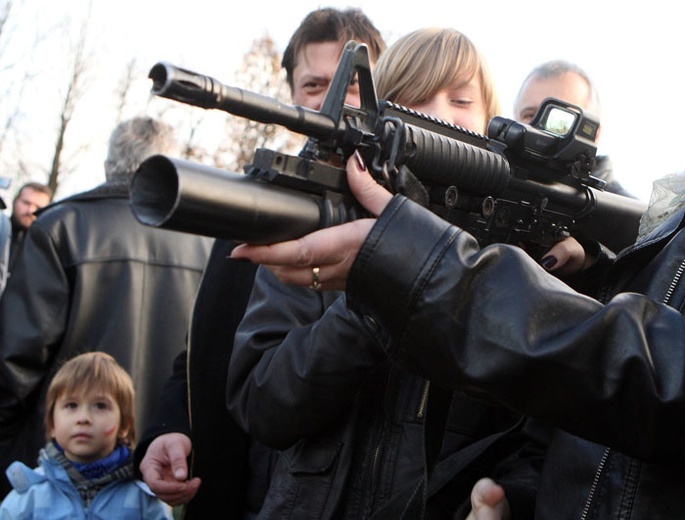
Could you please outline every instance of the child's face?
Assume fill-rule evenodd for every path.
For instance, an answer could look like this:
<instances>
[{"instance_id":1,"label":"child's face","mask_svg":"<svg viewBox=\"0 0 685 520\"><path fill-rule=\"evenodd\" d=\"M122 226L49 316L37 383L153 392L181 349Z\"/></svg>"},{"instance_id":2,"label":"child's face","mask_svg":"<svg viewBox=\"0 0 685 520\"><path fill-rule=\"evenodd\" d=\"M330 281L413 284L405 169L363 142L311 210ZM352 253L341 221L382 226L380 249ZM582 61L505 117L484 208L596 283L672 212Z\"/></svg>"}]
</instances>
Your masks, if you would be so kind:
<instances>
[{"instance_id":1,"label":"child's face","mask_svg":"<svg viewBox=\"0 0 685 520\"><path fill-rule=\"evenodd\" d=\"M64 393L56 401L53 415L54 426L49 433L51 437L55 438L64 451L67 458L73 462L88 463L105 457L111 453L116 446L121 418L120 408L111 394L105 392L97 391L96 392Z\"/></svg>"}]
</instances>

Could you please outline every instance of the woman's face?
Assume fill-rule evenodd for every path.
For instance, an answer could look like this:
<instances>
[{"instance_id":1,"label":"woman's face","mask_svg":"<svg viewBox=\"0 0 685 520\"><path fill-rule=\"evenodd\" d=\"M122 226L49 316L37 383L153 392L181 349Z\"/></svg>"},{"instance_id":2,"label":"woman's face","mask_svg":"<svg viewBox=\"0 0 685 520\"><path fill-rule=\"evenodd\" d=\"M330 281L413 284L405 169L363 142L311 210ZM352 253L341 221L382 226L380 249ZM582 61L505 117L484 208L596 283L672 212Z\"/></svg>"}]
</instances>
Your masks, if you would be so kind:
<instances>
[{"instance_id":1,"label":"woman's face","mask_svg":"<svg viewBox=\"0 0 685 520\"><path fill-rule=\"evenodd\" d=\"M415 110L478 133L485 134L488 123L485 104L483 98L480 79L474 76L469 82L458 81L434 94L431 98L421 102L407 105L408 107Z\"/></svg>"}]
</instances>

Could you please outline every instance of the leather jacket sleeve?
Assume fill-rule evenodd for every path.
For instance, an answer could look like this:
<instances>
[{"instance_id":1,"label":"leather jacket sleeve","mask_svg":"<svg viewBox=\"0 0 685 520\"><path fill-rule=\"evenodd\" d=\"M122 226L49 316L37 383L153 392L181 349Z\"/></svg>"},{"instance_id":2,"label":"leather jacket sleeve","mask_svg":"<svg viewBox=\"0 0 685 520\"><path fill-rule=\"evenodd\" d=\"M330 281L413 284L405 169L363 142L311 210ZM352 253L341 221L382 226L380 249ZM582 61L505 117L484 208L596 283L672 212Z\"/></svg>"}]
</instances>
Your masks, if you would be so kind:
<instances>
[{"instance_id":1,"label":"leather jacket sleeve","mask_svg":"<svg viewBox=\"0 0 685 520\"><path fill-rule=\"evenodd\" d=\"M380 217L358 255L347 282L348 304L392 337L384 346L393 360L440 385L488 395L523 414L544 419L565 431L642 458L664 460L685 459L685 378L685 321L679 311L636 293L619 293L605 304L578 293L544 270L516 246L494 245L481 249L473 237L401 196L396 196Z\"/></svg>"},{"instance_id":2,"label":"leather jacket sleeve","mask_svg":"<svg viewBox=\"0 0 685 520\"><path fill-rule=\"evenodd\" d=\"M261 266L257 272L250 303L237 332L229 367L227 387L227 402L229 410L240 425L260 442L275 449L285 449L304 437L320 432L340 419L351 406L360 383L384 356L376 339L346 305L345 297L339 293L319 293L309 289L284 285ZM328 314L336 314L332 319L319 319Z\"/></svg>"},{"instance_id":3,"label":"leather jacket sleeve","mask_svg":"<svg viewBox=\"0 0 685 520\"><path fill-rule=\"evenodd\" d=\"M150 444L159 436L170 433L182 433L192 439L188 410L187 389L187 352L183 350L174 361L172 376L166 381L162 395L162 399L158 404L152 424L141 436L135 447L133 458L135 470L139 473L139 467L145 455Z\"/></svg>"},{"instance_id":4,"label":"leather jacket sleeve","mask_svg":"<svg viewBox=\"0 0 685 520\"><path fill-rule=\"evenodd\" d=\"M0 303L0 431L5 432L18 419L27 400L38 387L52 366L54 350L63 335L68 317L69 291L68 281L50 234L36 222L26 234L21 253L18 257Z\"/></svg>"}]
</instances>

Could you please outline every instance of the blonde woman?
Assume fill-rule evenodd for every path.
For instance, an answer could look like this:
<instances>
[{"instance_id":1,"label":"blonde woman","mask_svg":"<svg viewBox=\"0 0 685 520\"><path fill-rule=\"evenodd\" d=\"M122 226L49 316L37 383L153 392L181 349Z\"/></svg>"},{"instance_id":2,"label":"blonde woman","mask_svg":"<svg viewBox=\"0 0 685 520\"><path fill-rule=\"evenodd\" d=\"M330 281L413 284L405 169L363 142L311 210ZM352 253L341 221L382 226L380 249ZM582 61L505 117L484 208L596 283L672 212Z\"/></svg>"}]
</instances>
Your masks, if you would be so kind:
<instances>
[{"instance_id":1,"label":"blonde woman","mask_svg":"<svg viewBox=\"0 0 685 520\"><path fill-rule=\"evenodd\" d=\"M488 67L483 57L469 38L455 29L447 28L425 28L410 33L400 38L380 56L373 73L378 97L388 100L484 135L490 118L500 114L500 105Z\"/></svg>"},{"instance_id":2,"label":"blonde woman","mask_svg":"<svg viewBox=\"0 0 685 520\"><path fill-rule=\"evenodd\" d=\"M427 398L433 391L428 381L396 365L384 351L385 333L349 307L343 293L284 285L269 270L259 267L247 312L238 330L229 367L227 403L236 421L259 442L283 451L275 470L259 518L310 518L363 519L383 514L388 518L400 518L391 511L404 506L424 475L424 426ZM431 515L441 513L447 518L465 518L471 510L471 489L483 477L497 478L497 514L514 518L531 516L543 448L519 431L528 424L522 416L496 404L456 391L451 397L451 405L442 446L440 460L458 458L464 469L442 491L433 495L427 505ZM374 70L379 96L477 132L483 132L490 117L498 112L497 98L484 60L467 37L452 29L422 29L400 39L381 54ZM480 440L477 449L468 449Z\"/></svg>"}]
</instances>

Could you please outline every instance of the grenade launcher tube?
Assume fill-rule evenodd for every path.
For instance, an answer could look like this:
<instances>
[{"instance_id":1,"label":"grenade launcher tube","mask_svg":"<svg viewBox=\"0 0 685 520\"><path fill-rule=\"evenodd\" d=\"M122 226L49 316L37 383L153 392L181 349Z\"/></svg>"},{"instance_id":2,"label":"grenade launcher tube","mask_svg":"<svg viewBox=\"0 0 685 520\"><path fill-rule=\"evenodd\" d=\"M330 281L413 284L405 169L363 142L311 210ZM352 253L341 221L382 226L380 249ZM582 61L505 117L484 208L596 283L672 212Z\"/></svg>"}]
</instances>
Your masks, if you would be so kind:
<instances>
[{"instance_id":1,"label":"grenade launcher tube","mask_svg":"<svg viewBox=\"0 0 685 520\"><path fill-rule=\"evenodd\" d=\"M145 225L219 238L223 238L256 244L268 244L299 237L325 226L342 223L346 217L337 213L339 208L331 206L323 197L284 188L237 173L222 170L178 159L158 155L145 159L132 179L131 194L131 208L137 219Z\"/></svg>"}]
</instances>

